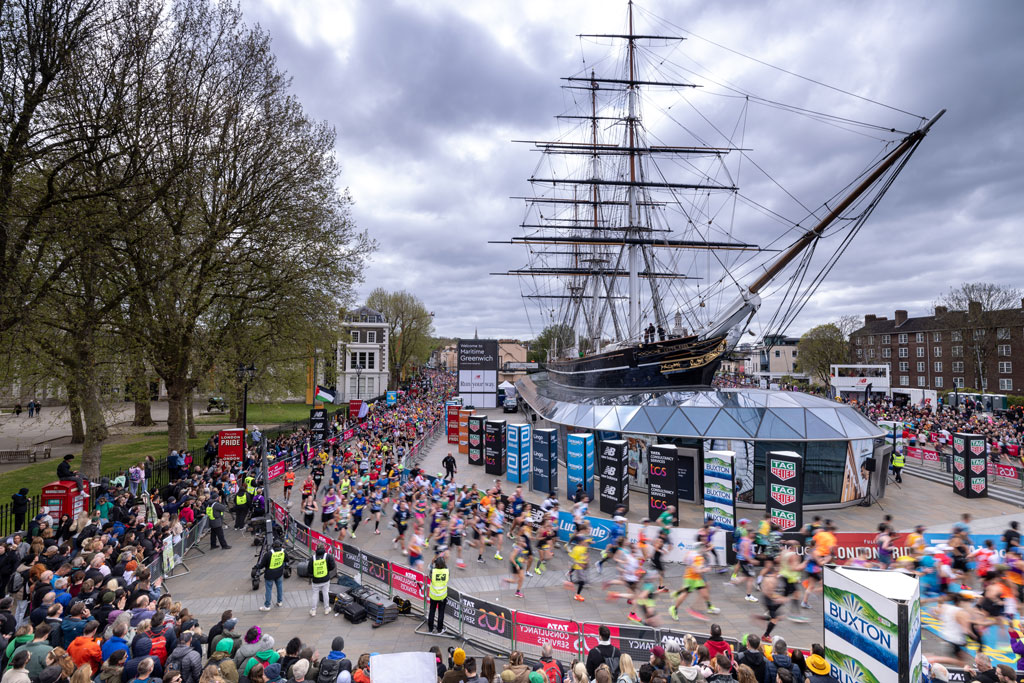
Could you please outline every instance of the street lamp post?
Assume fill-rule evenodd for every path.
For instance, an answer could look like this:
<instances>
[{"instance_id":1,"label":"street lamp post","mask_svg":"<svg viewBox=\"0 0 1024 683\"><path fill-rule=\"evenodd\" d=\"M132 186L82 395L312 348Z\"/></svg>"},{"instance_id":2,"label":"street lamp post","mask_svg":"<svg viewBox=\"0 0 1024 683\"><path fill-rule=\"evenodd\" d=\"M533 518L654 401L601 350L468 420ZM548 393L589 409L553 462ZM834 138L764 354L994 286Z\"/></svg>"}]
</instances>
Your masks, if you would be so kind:
<instances>
[{"instance_id":1,"label":"street lamp post","mask_svg":"<svg viewBox=\"0 0 1024 683\"><path fill-rule=\"evenodd\" d=\"M247 411L248 385L255 377L256 370L252 362L247 366L242 363L238 363L236 370L236 375L239 382L243 383L243 401L242 412L243 444L247 444Z\"/></svg>"}]
</instances>

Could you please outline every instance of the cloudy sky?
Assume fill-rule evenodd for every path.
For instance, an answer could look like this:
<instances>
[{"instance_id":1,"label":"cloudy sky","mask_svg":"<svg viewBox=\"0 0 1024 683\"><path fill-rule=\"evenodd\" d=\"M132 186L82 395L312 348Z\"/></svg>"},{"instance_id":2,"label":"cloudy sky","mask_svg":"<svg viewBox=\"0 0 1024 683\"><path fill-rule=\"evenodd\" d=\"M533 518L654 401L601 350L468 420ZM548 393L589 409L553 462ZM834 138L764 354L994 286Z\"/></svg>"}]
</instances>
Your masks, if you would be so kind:
<instances>
[{"instance_id":1,"label":"cloudy sky","mask_svg":"<svg viewBox=\"0 0 1024 683\"><path fill-rule=\"evenodd\" d=\"M541 325L524 310L517 281L488 274L524 265L525 254L513 247L487 244L519 233L524 207L509 197L530 194L527 179L537 167L536 154L512 139L544 139L557 132L552 116L567 109L559 78L579 72L583 55L592 61L607 48L575 37L580 33L614 33L624 29L624 0L415 0L244 0L245 16L270 32L280 64L294 79L294 91L312 115L330 122L338 132L337 150L355 205L355 220L379 242L361 294L377 286L412 291L434 312L437 334L532 338ZM929 116L945 106L948 110L818 293L788 331L795 334L845 314L891 315L895 307L926 315L941 292L960 282L982 280L1024 286L1024 2L703 2L645 0L638 3L649 20L658 17L692 33L680 49L715 78L779 100L903 129L912 129L914 119L764 67L710 44L717 43L802 75L918 115ZM750 110L752 136L744 140L774 177L809 205L819 205L850 180L880 147L878 142L792 117L784 124L763 107ZM867 158L851 153L862 144Z\"/></svg>"}]
</instances>

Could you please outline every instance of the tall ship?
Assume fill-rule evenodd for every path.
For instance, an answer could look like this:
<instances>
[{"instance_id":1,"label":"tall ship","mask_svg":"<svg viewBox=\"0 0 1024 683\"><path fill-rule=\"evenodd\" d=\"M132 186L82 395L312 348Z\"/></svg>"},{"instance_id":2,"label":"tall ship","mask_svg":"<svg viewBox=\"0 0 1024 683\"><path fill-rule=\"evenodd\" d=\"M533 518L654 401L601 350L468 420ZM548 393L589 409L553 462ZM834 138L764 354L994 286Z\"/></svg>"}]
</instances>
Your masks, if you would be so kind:
<instances>
[{"instance_id":1,"label":"tall ship","mask_svg":"<svg viewBox=\"0 0 1024 683\"><path fill-rule=\"evenodd\" d=\"M683 41L694 36L629 2L625 27L618 33L581 34L579 40L610 49L617 59L601 58L562 80L567 109L556 117L560 133L552 140L523 140L539 153L520 233L509 241L526 248L528 264L499 274L517 276L532 324L545 328L548 379L561 386L638 391L710 386L721 363L751 329L761 310L763 335L780 333L797 316L945 110L927 119L813 81L828 93L878 106L911 125L886 125L781 102L733 84L687 56ZM834 182L831 195L809 203L785 186L806 184L798 170L778 171L757 157L752 134L781 124L783 115L798 121L792 131L814 140L821 126L870 142L864 160L841 175L835 168L852 153L848 144L836 150L836 164L809 158L807 149L774 150L787 165L805 163L819 182ZM641 19L660 28L637 32L633 26ZM755 188L749 193L740 190L741 178ZM724 47L731 58L744 55Z\"/></svg>"}]
</instances>

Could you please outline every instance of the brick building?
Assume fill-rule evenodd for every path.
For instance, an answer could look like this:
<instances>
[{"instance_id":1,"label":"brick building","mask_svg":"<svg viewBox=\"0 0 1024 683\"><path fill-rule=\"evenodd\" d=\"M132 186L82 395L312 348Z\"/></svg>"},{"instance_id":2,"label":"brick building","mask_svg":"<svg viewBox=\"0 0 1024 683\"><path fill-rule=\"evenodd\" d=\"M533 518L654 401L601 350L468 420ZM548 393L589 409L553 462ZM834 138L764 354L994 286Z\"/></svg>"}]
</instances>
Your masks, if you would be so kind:
<instances>
[{"instance_id":1,"label":"brick building","mask_svg":"<svg viewBox=\"0 0 1024 683\"><path fill-rule=\"evenodd\" d=\"M941 306L936 306L931 316L909 317L906 310L896 310L893 319L871 315L865 315L863 327L851 334L851 363L888 364L893 388L933 389L941 393L959 387L994 393L1024 394L1024 300L1019 308L983 312L980 304L972 302L967 311L950 311Z\"/></svg>"}]
</instances>

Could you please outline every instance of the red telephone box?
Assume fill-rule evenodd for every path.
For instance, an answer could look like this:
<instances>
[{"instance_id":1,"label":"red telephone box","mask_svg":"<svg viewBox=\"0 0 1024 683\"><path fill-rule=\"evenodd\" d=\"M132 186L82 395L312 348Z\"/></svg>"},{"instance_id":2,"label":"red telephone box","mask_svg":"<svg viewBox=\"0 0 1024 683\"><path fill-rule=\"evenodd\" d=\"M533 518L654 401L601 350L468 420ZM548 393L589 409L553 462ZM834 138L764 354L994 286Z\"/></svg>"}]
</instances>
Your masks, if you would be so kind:
<instances>
[{"instance_id":1,"label":"red telephone box","mask_svg":"<svg viewBox=\"0 0 1024 683\"><path fill-rule=\"evenodd\" d=\"M88 510L88 497L78 492L76 483L72 481L57 481L43 487L41 505L49 508L50 513L55 519L63 514L67 514L73 519L84 510ZM84 493L89 493L89 481L83 481Z\"/></svg>"}]
</instances>

